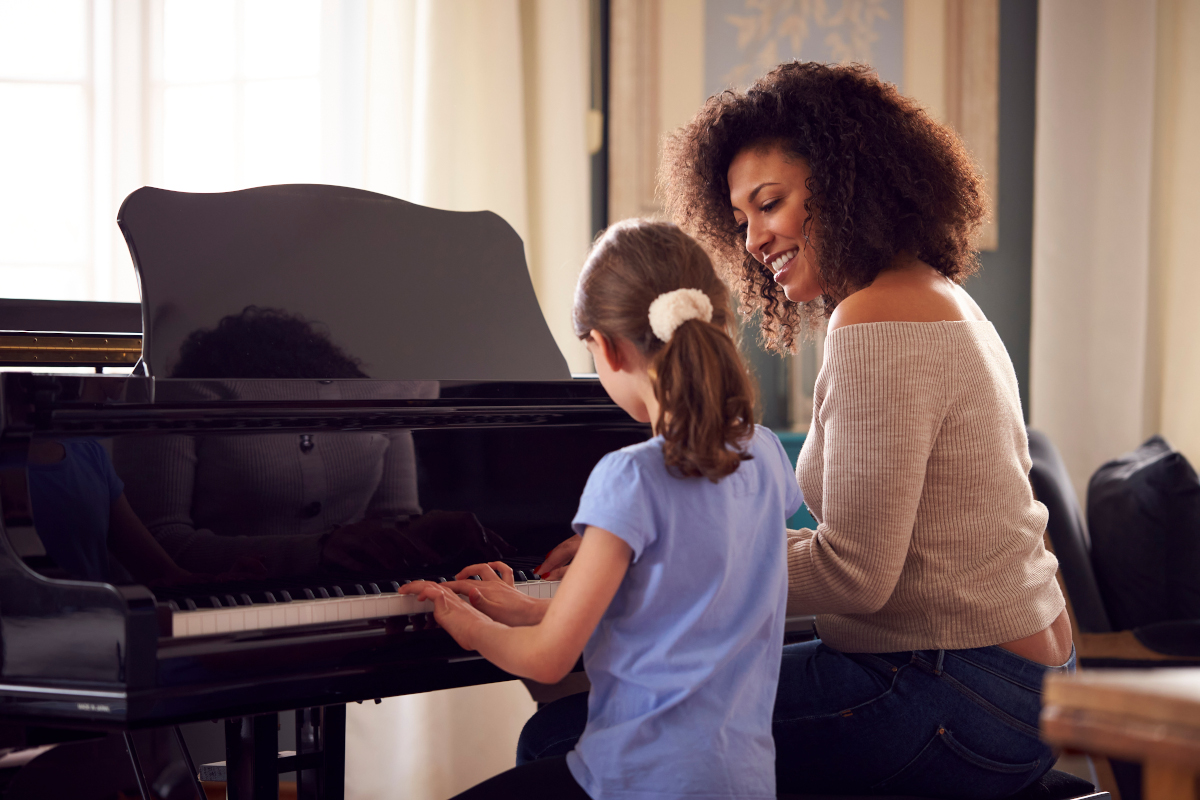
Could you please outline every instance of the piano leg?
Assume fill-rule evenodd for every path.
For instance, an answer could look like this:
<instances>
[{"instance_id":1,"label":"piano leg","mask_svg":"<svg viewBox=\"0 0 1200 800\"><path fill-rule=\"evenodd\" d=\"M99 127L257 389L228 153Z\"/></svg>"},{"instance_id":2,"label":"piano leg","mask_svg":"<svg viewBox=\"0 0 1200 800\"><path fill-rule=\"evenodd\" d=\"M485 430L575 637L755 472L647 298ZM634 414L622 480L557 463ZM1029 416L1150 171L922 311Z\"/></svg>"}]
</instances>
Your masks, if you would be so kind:
<instances>
[{"instance_id":1,"label":"piano leg","mask_svg":"<svg viewBox=\"0 0 1200 800\"><path fill-rule=\"evenodd\" d=\"M298 761L301 765L309 760L306 756L312 755L319 760L322 747L322 708L295 709L295 738ZM320 780L322 770L316 766L304 769L296 769L298 800L322 800L323 793Z\"/></svg>"},{"instance_id":2,"label":"piano leg","mask_svg":"<svg viewBox=\"0 0 1200 800\"><path fill-rule=\"evenodd\" d=\"M323 742L324 800L344 800L345 759L346 755L346 705L324 706L323 713L324 742Z\"/></svg>"},{"instance_id":3,"label":"piano leg","mask_svg":"<svg viewBox=\"0 0 1200 800\"><path fill-rule=\"evenodd\" d=\"M299 800L343 800L344 794L346 710L344 705L300 709L296 710L296 740L298 763L310 765L306 768L297 770L297 792Z\"/></svg>"},{"instance_id":4,"label":"piano leg","mask_svg":"<svg viewBox=\"0 0 1200 800\"><path fill-rule=\"evenodd\" d=\"M273 713L255 716L227 719L225 723L227 794L228 800L278 800L279 773L278 768L278 715Z\"/></svg>"},{"instance_id":5,"label":"piano leg","mask_svg":"<svg viewBox=\"0 0 1200 800\"><path fill-rule=\"evenodd\" d=\"M152 800L148 783L142 769L131 731L127 731L123 733L124 740L128 754L131 760L140 795L143 800Z\"/></svg>"},{"instance_id":6,"label":"piano leg","mask_svg":"<svg viewBox=\"0 0 1200 800\"><path fill-rule=\"evenodd\" d=\"M180 728L177 724L173 729L177 743L182 753L196 792L199 800L206 800L206 795L200 782L198 772Z\"/></svg>"}]
</instances>

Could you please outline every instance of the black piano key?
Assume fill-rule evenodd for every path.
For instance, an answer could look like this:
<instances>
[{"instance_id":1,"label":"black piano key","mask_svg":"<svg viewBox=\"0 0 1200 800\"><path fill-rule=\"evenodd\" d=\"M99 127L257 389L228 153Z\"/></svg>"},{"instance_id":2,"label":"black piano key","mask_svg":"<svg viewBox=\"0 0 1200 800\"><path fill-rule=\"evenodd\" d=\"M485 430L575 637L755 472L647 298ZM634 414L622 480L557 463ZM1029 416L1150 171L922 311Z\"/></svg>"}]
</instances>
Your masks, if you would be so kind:
<instances>
[{"instance_id":1,"label":"black piano key","mask_svg":"<svg viewBox=\"0 0 1200 800\"><path fill-rule=\"evenodd\" d=\"M393 592L397 592L398 594L401 585L398 581L392 580L394 581L390 581L390 586Z\"/></svg>"},{"instance_id":2,"label":"black piano key","mask_svg":"<svg viewBox=\"0 0 1200 800\"><path fill-rule=\"evenodd\" d=\"M181 610L180 607L176 601L172 599L167 601L168 607L174 612L178 612Z\"/></svg>"},{"instance_id":3,"label":"black piano key","mask_svg":"<svg viewBox=\"0 0 1200 800\"><path fill-rule=\"evenodd\" d=\"M253 601L250 596L250 595L246 593L242 593L240 596L243 605L248 606L253 605Z\"/></svg>"},{"instance_id":4,"label":"black piano key","mask_svg":"<svg viewBox=\"0 0 1200 800\"><path fill-rule=\"evenodd\" d=\"M221 608L222 604L221 600L217 596L213 595L209 597L211 607L216 608Z\"/></svg>"},{"instance_id":5,"label":"black piano key","mask_svg":"<svg viewBox=\"0 0 1200 800\"><path fill-rule=\"evenodd\" d=\"M186 607L188 611L193 611L197 610L197 605L192 598L185 598L184 602Z\"/></svg>"},{"instance_id":6,"label":"black piano key","mask_svg":"<svg viewBox=\"0 0 1200 800\"><path fill-rule=\"evenodd\" d=\"M225 594L225 604L229 607L237 607L238 603L234 596L230 594Z\"/></svg>"},{"instance_id":7,"label":"black piano key","mask_svg":"<svg viewBox=\"0 0 1200 800\"><path fill-rule=\"evenodd\" d=\"M319 587L317 591L318 596L323 599L329 599L331 595L328 590L324 587Z\"/></svg>"},{"instance_id":8,"label":"black piano key","mask_svg":"<svg viewBox=\"0 0 1200 800\"><path fill-rule=\"evenodd\" d=\"M516 581L526 582L528 579L523 571L519 570L514 572L514 577Z\"/></svg>"},{"instance_id":9,"label":"black piano key","mask_svg":"<svg viewBox=\"0 0 1200 800\"><path fill-rule=\"evenodd\" d=\"M468 578L471 580L482 581L481 577L477 575L473 575Z\"/></svg>"},{"instance_id":10,"label":"black piano key","mask_svg":"<svg viewBox=\"0 0 1200 800\"><path fill-rule=\"evenodd\" d=\"M376 595L381 594L380 588L376 583L372 582L367 585L366 587L371 594Z\"/></svg>"},{"instance_id":11,"label":"black piano key","mask_svg":"<svg viewBox=\"0 0 1200 800\"><path fill-rule=\"evenodd\" d=\"M354 589L355 593L360 596L365 596L367 593L365 589L362 584L355 584Z\"/></svg>"},{"instance_id":12,"label":"black piano key","mask_svg":"<svg viewBox=\"0 0 1200 800\"><path fill-rule=\"evenodd\" d=\"M439 576L438 578L437 576L437 582L440 583L446 583L447 579L443 576Z\"/></svg>"},{"instance_id":13,"label":"black piano key","mask_svg":"<svg viewBox=\"0 0 1200 800\"><path fill-rule=\"evenodd\" d=\"M265 599L268 604L273 604L277 603L277 599L273 593L267 590L264 594Z\"/></svg>"},{"instance_id":14,"label":"black piano key","mask_svg":"<svg viewBox=\"0 0 1200 800\"><path fill-rule=\"evenodd\" d=\"M303 592L305 599L310 600L314 600L315 596L312 590L308 588L304 588Z\"/></svg>"},{"instance_id":15,"label":"black piano key","mask_svg":"<svg viewBox=\"0 0 1200 800\"><path fill-rule=\"evenodd\" d=\"M340 586L335 585L333 588L333 596L340 598L345 597L344 592Z\"/></svg>"},{"instance_id":16,"label":"black piano key","mask_svg":"<svg viewBox=\"0 0 1200 800\"><path fill-rule=\"evenodd\" d=\"M280 596L283 602L287 603L292 602L293 599L291 593L287 590L280 590Z\"/></svg>"}]
</instances>

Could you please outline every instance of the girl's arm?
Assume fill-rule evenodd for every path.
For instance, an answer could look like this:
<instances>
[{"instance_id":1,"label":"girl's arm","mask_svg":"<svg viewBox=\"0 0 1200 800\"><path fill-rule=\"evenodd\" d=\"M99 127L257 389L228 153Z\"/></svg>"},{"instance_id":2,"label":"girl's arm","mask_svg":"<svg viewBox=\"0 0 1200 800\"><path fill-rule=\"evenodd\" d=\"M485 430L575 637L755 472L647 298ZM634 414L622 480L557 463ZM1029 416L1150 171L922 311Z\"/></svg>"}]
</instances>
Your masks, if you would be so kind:
<instances>
[{"instance_id":1,"label":"girl's arm","mask_svg":"<svg viewBox=\"0 0 1200 800\"><path fill-rule=\"evenodd\" d=\"M416 582L402 587L401 593L419 594L419 599L434 601L436 619L464 649L475 650L497 666L515 675L548 684L556 683L571 671L616 592L629 566L633 551L623 540L606 530L588 526L573 567L564 578L540 623L524 627L511 627L491 619L446 585Z\"/></svg>"}]
</instances>

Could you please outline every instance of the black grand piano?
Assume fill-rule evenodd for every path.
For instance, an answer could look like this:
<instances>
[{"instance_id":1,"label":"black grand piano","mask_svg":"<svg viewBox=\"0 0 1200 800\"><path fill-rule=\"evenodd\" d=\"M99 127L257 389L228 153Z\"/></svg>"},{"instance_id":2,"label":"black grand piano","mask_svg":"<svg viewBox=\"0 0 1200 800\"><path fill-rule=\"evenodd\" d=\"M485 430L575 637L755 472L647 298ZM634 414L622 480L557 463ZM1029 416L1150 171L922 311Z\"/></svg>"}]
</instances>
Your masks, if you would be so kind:
<instances>
[{"instance_id":1,"label":"black grand piano","mask_svg":"<svg viewBox=\"0 0 1200 800\"><path fill-rule=\"evenodd\" d=\"M594 378L571 376L538 308L519 237L495 214L445 212L350 188L301 185L193 195L144 187L127 198L118 217L140 276L143 349L134 375L0 373L0 640L0 720L54 741L54 731L168 729L193 720L225 720L229 798L276 798L279 771L296 771L300 797L342 797L345 703L512 678L457 645L396 589L409 579L449 577L469 562L504 557L534 593L553 589L531 573L549 549L565 538L587 475L603 454L650 435L610 401ZM283 766L277 758L277 712L296 708L296 755Z\"/></svg>"}]
</instances>

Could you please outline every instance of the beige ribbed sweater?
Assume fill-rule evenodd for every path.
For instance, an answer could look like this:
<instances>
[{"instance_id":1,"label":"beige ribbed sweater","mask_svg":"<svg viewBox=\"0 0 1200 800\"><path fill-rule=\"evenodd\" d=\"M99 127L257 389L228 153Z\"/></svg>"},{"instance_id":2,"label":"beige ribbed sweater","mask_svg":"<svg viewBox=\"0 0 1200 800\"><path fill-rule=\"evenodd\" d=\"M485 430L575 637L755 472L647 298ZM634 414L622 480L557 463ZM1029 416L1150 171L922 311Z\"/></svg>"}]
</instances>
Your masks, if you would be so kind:
<instances>
[{"instance_id":1,"label":"beige ribbed sweater","mask_svg":"<svg viewBox=\"0 0 1200 800\"><path fill-rule=\"evenodd\" d=\"M1065 607L1055 579L1056 559L1042 546L1048 511L1034 499L1027 475L1031 465L1014 370L1006 350L990 321L926 323L890 322L851 325L832 332L826 340L825 360L815 387L812 425L797 464L797 477L818 529L788 532L789 608L817 614L818 634L827 645L847 653L982 647L1011 641L1045 629Z\"/></svg>"}]
</instances>

